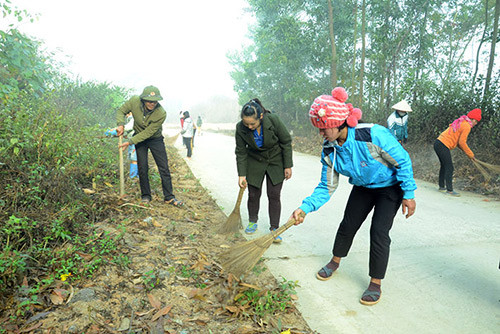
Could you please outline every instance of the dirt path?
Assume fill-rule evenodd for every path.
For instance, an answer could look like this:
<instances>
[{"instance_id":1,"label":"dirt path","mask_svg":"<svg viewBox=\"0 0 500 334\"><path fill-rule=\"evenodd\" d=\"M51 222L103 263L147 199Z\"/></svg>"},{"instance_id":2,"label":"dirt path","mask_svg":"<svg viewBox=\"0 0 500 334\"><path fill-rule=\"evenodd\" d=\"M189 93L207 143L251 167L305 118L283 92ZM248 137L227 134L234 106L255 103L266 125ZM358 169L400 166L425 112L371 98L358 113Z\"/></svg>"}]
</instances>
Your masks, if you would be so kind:
<instances>
[{"instance_id":1,"label":"dirt path","mask_svg":"<svg viewBox=\"0 0 500 334\"><path fill-rule=\"evenodd\" d=\"M382 286L383 294L380 303L371 307L362 306L358 300L369 282L368 268L369 224L364 224L358 233L348 257L343 260L340 269L330 281L322 282L317 280L314 273L330 259L335 233L342 216L350 187L344 177L338 191L320 211L310 214L303 225L293 227L284 234L284 242L278 246L272 246L265 254L267 265L275 276L298 281L301 286L298 290L298 308L312 329L324 334L345 333L496 333L500 327L500 285L499 281L500 231L500 203L465 191L460 198L449 197L437 191L435 185L417 180L418 188L416 192L417 210L416 215L408 220L398 213L391 233L392 243L388 272ZM237 194L237 179L234 154L234 138L205 132L203 136L196 137L193 157L187 164L228 215L231 211ZM319 180L320 166L318 157L295 153L292 179L285 183L282 194L282 222L286 221L290 214L313 189ZM266 217L267 201L264 195L261 204L261 218L256 238L267 232L269 222ZM242 204L242 217L247 218L246 205ZM175 144L184 156L185 152L179 141Z\"/></svg>"}]
</instances>

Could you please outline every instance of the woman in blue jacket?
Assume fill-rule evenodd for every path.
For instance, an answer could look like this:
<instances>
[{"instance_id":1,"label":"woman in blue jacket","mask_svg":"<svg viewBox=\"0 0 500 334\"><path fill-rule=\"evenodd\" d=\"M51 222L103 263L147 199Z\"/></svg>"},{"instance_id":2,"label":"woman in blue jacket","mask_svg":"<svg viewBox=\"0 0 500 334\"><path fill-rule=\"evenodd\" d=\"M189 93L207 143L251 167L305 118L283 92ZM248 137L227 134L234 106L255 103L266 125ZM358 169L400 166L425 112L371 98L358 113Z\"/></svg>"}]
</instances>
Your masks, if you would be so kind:
<instances>
[{"instance_id":1,"label":"woman in blue jacket","mask_svg":"<svg viewBox=\"0 0 500 334\"><path fill-rule=\"evenodd\" d=\"M321 181L310 196L304 199L300 207L292 213L298 225L305 219L300 216L317 210L328 201L338 185L339 174L347 176L353 187L346 206L343 219L340 224L336 236L333 249L333 258L315 276L321 280L328 280L338 268L341 258L347 256L355 234L370 212L374 210L370 232L370 248L369 269L370 283L359 301L366 305L376 304L381 298L381 281L385 275L389 257L390 241L389 233L399 206L408 219L415 212L416 204L414 198L415 182L413 178L412 164L409 155L386 128L375 124L358 124L362 114L360 110L345 102L348 96L343 87L337 87L332 91L332 95L322 95L316 98L309 111L309 116L313 126L319 128L319 133L325 139L321 159L322 164Z\"/></svg>"}]
</instances>

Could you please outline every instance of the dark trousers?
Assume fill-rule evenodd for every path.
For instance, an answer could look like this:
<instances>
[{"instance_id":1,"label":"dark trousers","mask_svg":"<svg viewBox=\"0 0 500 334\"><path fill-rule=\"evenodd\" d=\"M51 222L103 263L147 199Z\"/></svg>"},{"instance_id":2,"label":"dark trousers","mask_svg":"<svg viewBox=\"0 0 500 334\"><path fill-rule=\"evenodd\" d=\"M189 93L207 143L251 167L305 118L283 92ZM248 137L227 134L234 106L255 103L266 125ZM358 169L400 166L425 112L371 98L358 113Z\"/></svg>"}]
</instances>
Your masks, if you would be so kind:
<instances>
[{"instance_id":1,"label":"dark trousers","mask_svg":"<svg viewBox=\"0 0 500 334\"><path fill-rule=\"evenodd\" d=\"M279 227L279 223L281 211L281 201L280 197L283 184L283 182L276 185L273 185L269 177L266 173L265 177L266 181L267 195L269 204L268 209L269 216L270 222L270 230L276 229ZM260 199L262 191L262 187L258 188L250 185L248 185L248 199L247 206L249 214L249 220L252 222L257 222L260 205Z\"/></svg>"},{"instance_id":2,"label":"dark trousers","mask_svg":"<svg viewBox=\"0 0 500 334\"><path fill-rule=\"evenodd\" d=\"M192 155L192 137L183 137L183 142L187 149L187 157L191 157Z\"/></svg>"},{"instance_id":3,"label":"dark trousers","mask_svg":"<svg viewBox=\"0 0 500 334\"><path fill-rule=\"evenodd\" d=\"M374 209L370 232L369 276L378 279L384 279L388 263L391 239L390 240L389 232L392 227L394 218L402 202L403 194L399 184L390 187L378 188L369 188L354 186L353 187L346 206L343 219L338 229L335 240L333 250L333 255L339 257L343 257L347 256L355 235L370 212Z\"/></svg>"},{"instance_id":4,"label":"dark trousers","mask_svg":"<svg viewBox=\"0 0 500 334\"><path fill-rule=\"evenodd\" d=\"M150 138L140 143L136 144L136 148L138 167L139 180L142 198L147 198L151 199L151 192L148 173L149 168L148 163L148 150L150 150L158 168L159 174L160 174L164 200L169 200L174 198L170 171L169 171L167 154L162 136L157 138Z\"/></svg>"},{"instance_id":5,"label":"dark trousers","mask_svg":"<svg viewBox=\"0 0 500 334\"><path fill-rule=\"evenodd\" d=\"M440 162L439 179L438 183L440 188L446 188L449 192L453 191L453 186L452 182L454 169L450 151L440 140L436 140L434 144L434 149L438 157Z\"/></svg>"}]
</instances>

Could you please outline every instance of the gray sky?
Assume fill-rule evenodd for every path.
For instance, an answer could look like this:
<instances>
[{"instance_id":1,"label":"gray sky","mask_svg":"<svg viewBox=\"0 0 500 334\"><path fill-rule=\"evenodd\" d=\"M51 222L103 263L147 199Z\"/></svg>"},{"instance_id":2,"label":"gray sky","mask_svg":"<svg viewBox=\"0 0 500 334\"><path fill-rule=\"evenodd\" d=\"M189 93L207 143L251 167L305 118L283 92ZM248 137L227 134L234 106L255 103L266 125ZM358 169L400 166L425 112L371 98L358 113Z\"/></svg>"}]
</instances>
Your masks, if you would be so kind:
<instances>
[{"instance_id":1,"label":"gray sky","mask_svg":"<svg viewBox=\"0 0 500 334\"><path fill-rule=\"evenodd\" d=\"M236 97L229 73L231 69L226 57L227 51L240 50L246 42L248 26L252 19L243 9L247 3L243 0L163 0L152 0L145 2L134 0L89 0L85 1L65 0L13 0L11 5L39 14L39 19L33 23L20 23L19 29L29 35L41 39L48 50L60 50L58 60L71 61L69 71L85 80L105 81L117 85L129 87L139 94L143 87L152 84L158 86L165 99L179 101L179 105L185 109L214 95Z\"/></svg>"}]
</instances>

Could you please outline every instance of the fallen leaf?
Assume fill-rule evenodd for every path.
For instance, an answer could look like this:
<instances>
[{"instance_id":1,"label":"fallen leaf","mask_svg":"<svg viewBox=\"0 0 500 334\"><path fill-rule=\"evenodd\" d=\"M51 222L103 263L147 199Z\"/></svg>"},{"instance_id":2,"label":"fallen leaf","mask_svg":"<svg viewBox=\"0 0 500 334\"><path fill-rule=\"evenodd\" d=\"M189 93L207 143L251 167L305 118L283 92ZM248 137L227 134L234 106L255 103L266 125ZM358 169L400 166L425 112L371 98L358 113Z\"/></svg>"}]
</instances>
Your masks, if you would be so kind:
<instances>
[{"instance_id":1,"label":"fallen leaf","mask_svg":"<svg viewBox=\"0 0 500 334\"><path fill-rule=\"evenodd\" d=\"M136 315L140 317L141 317L150 313L154 311L155 311L154 307L153 309L148 310L150 311L142 312L135 312Z\"/></svg>"},{"instance_id":2,"label":"fallen leaf","mask_svg":"<svg viewBox=\"0 0 500 334\"><path fill-rule=\"evenodd\" d=\"M158 220L153 219L152 218L152 222L153 226L157 227L161 227L164 226L157 221Z\"/></svg>"},{"instance_id":3,"label":"fallen leaf","mask_svg":"<svg viewBox=\"0 0 500 334\"><path fill-rule=\"evenodd\" d=\"M155 309L159 310L161 307L161 303L154 295L150 294L148 294L148 298L150 303Z\"/></svg>"},{"instance_id":4,"label":"fallen leaf","mask_svg":"<svg viewBox=\"0 0 500 334\"><path fill-rule=\"evenodd\" d=\"M261 290L261 288L255 285L244 283L240 283L240 287L241 286L254 289L257 290Z\"/></svg>"},{"instance_id":5,"label":"fallen leaf","mask_svg":"<svg viewBox=\"0 0 500 334\"><path fill-rule=\"evenodd\" d=\"M64 300L62 296L54 291L53 290L49 297L52 302L54 305L58 305L62 304Z\"/></svg>"},{"instance_id":6,"label":"fallen leaf","mask_svg":"<svg viewBox=\"0 0 500 334\"><path fill-rule=\"evenodd\" d=\"M160 310L153 316L152 321L156 321L159 317L163 316L169 313L172 307L172 305L164 307Z\"/></svg>"},{"instance_id":7,"label":"fallen leaf","mask_svg":"<svg viewBox=\"0 0 500 334\"><path fill-rule=\"evenodd\" d=\"M86 194L93 194L97 191L91 189L85 188L83 188L83 192Z\"/></svg>"},{"instance_id":8,"label":"fallen leaf","mask_svg":"<svg viewBox=\"0 0 500 334\"><path fill-rule=\"evenodd\" d=\"M104 182L105 185L111 188L114 186L108 182Z\"/></svg>"}]
</instances>

